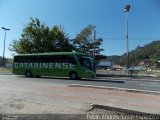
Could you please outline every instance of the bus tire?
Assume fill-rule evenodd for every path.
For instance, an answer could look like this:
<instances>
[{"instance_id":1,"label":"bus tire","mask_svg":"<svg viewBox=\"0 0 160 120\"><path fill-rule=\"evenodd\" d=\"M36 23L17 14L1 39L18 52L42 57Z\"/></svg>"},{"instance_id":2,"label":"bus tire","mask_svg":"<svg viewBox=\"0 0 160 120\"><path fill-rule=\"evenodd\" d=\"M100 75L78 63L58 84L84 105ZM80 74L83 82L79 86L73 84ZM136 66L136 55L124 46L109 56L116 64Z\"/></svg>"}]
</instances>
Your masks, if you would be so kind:
<instances>
[{"instance_id":1,"label":"bus tire","mask_svg":"<svg viewBox=\"0 0 160 120\"><path fill-rule=\"evenodd\" d=\"M76 72L70 72L69 76L71 80L74 80L78 78L78 76Z\"/></svg>"},{"instance_id":2,"label":"bus tire","mask_svg":"<svg viewBox=\"0 0 160 120\"><path fill-rule=\"evenodd\" d=\"M36 75L36 78L40 78L41 76L40 75Z\"/></svg>"},{"instance_id":3,"label":"bus tire","mask_svg":"<svg viewBox=\"0 0 160 120\"><path fill-rule=\"evenodd\" d=\"M25 76L28 77L32 77L32 75L31 71L27 70L25 73Z\"/></svg>"}]
</instances>

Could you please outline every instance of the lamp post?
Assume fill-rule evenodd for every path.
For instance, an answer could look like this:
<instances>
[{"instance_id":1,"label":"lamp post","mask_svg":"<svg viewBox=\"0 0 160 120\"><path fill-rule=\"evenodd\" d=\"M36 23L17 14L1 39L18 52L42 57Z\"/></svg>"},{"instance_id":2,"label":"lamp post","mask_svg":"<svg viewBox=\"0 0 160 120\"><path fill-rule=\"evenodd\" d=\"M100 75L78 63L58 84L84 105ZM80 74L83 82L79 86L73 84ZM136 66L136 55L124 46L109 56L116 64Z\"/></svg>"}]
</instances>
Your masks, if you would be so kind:
<instances>
[{"instance_id":1,"label":"lamp post","mask_svg":"<svg viewBox=\"0 0 160 120\"><path fill-rule=\"evenodd\" d=\"M93 61L94 75L94 79L96 76L96 72L95 61L96 47L95 43L96 41L96 29L95 31L96 26L94 26L93 33Z\"/></svg>"},{"instance_id":2,"label":"lamp post","mask_svg":"<svg viewBox=\"0 0 160 120\"><path fill-rule=\"evenodd\" d=\"M127 73L129 76L129 50L128 37L128 13L130 9L130 5L126 5L124 11L126 14L126 39L127 53L127 66L126 64L127 69Z\"/></svg>"},{"instance_id":3,"label":"lamp post","mask_svg":"<svg viewBox=\"0 0 160 120\"><path fill-rule=\"evenodd\" d=\"M3 27L1 28L5 31L4 42L3 55L3 61L2 65L4 66L2 66L4 69L5 63L5 59L4 61L5 57L4 59L5 51L5 47L6 35L6 31L9 31L10 29Z\"/></svg>"},{"instance_id":4,"label":"lamp post","mask_svg":"<svg viewBox=\"0 0 160 120\"><path fill-rule=\"evenodd\" d=\"M95 63L95 47L96 35L96 30L94 28L94 36L93 41L94 43L93 47L94 45L93 52L93 59Z\"/></svg>"}]
</instances>

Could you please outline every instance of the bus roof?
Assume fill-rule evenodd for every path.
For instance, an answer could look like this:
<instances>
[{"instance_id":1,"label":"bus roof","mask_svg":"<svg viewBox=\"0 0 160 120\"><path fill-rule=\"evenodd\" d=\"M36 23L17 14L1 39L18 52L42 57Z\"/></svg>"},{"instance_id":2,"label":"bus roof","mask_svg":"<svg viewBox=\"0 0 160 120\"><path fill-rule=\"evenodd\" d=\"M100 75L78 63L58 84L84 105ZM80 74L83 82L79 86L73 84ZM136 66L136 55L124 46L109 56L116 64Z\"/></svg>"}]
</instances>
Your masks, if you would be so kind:
<instances>
[{"instance_id":1,"label":"bus roof","mask_svg":"<svg viewBox=\"0 0 160 120\"><path fill-rule=\"evenodd\" d=\"M74 54L79 55L83 55L87 56L87 54L79 52L47 52L43 53L39 53L25 54L19 54L14 56L28 56L41 55L73 55Z\"/></svg>"}]
</instances>

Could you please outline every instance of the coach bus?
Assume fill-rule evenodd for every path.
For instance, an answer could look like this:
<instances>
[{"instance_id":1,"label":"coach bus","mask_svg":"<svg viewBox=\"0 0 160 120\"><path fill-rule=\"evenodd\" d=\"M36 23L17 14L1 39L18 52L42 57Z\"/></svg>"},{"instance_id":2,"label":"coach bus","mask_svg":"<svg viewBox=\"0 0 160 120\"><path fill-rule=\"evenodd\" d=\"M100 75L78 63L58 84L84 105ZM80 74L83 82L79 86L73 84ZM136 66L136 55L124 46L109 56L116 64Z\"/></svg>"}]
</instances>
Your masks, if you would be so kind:
<instances>
[{"instance_id":1,"label":"coach bus","mask_svg":"<svg viewBox=\"0 0 160 120\"><path fill-rule=\"evenodd\" d=\"M70 77L70 79L90 78L92 78L94 77L93 63L91 57L85 54L77 52L51 52L49 53L44 53L26 54L22 54L14 56L13 69L13 73L19 75L25 75L26 77L30 77L37 76L35 77L46 76L51 76L66 77Z\"/></svg>"}]
</instances>

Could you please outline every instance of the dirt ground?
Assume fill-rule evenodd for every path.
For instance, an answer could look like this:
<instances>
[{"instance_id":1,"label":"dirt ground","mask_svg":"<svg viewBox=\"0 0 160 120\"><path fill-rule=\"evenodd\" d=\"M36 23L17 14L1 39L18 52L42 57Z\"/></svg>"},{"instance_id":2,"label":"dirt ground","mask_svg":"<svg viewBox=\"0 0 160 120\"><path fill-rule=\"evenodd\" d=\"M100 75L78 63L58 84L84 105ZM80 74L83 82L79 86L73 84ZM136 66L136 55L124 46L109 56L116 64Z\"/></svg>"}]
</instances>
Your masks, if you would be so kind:
<instances>
[{"instance_id":1,"label":"dirt ground","mask_svg":"<svg viewBox=\"0 0 160 120\"><path fill-rule=\"evenodd\" d=\"M84 114L1 114L1 120L34 120L160 120L160 115L143 114L137 113L133 113L123 112L115 109L107 110L109 109L97 108L96 107L88 111Z\"/></svg>"}]
</instances>

